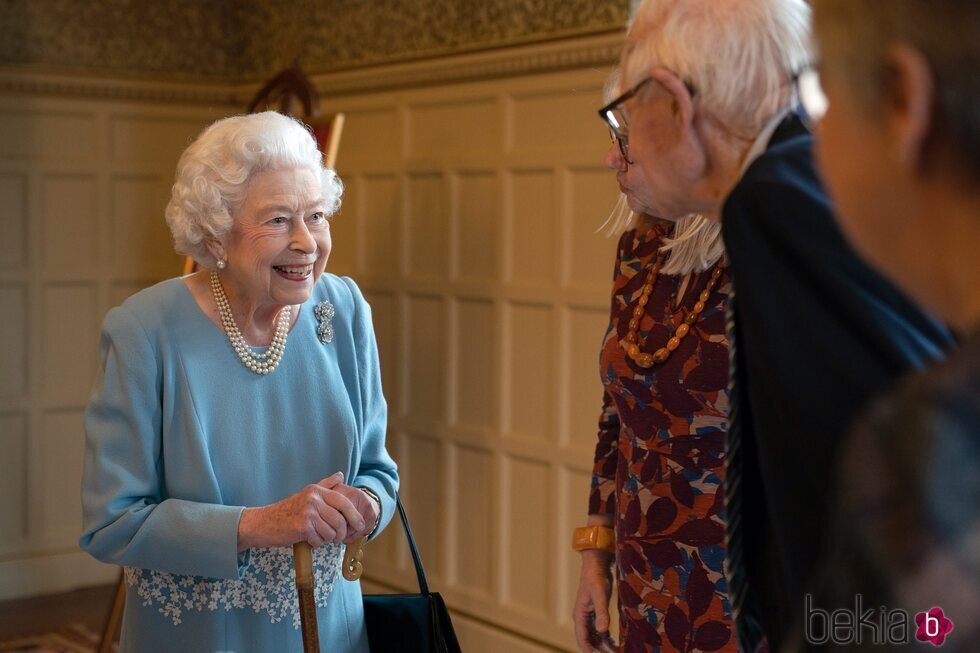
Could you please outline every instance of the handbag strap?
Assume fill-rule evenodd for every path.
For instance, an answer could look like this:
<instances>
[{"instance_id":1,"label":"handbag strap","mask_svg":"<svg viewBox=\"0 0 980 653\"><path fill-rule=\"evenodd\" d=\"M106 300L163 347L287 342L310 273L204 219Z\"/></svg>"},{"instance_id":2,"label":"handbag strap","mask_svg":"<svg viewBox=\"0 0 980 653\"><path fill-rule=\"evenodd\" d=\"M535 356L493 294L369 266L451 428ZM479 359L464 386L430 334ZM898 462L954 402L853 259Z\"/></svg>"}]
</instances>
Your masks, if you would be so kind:
<instances>
[{"instance_id":1,"label":"handbag strap","mask_svg":"<svg viewBox=\"0 0 980 653\"><path fill-rule=\"evenodd\" d=\"M398 494L396 491L395 495L397 508L411 552L421 594L427 595L430 593L426 579L424 570L419 552L407 518L406 512Z\"/></svg>"}]
</instances>

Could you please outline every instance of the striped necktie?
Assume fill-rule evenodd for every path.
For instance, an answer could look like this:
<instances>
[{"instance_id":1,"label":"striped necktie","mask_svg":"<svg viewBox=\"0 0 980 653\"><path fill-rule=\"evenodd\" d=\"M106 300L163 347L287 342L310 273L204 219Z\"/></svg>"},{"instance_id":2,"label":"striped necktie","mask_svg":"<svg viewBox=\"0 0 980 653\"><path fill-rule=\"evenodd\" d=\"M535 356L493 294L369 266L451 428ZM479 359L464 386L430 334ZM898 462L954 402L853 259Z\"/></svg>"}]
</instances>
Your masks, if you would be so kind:
<instances>
[{"instance_id":1,"label":"striped necktie","mask_svg":"<svg viewBox=\"0 0 980 653\"><path fill-rule=\"evenodd\" d=\"M726 308L726 331L729 347L729 414L725 453L725 469L724 484L726 517L725 538L725 569L728 582L729 597L740 651L744 653L753 653L764 637L761 625L746 600L749 592L743 553L742 510L742 498L741 486L744 463L743 459L741 426L738 395L736 391L736 368L735 289L733 280Z\"/></svg>"}]
</instances>

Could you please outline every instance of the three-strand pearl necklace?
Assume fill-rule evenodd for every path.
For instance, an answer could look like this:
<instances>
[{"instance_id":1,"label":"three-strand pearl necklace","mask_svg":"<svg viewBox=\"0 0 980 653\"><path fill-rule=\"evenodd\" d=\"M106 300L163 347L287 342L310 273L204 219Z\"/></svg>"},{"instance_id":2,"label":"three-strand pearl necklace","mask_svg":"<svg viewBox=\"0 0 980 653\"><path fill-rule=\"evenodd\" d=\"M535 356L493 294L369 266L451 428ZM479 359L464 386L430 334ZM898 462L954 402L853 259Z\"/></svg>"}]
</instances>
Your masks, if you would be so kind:
<instances>
[{"instance_id":1,"label":"three-strand pearl necklace","mask_svg":"<svg viewBox=\"0 0 980 653\"><path fill-rule=\"evenodd\" d=\"M256 374L263 375L273 372L279 364L283 354L291 320L291 307L287 305L281 309L277 318L276 330L272 342L265 352L257 355L242 335L236 323L227 297L222 286L216 271L212 270L210 276L210 286L216 302L223 329L232 347L243 365Z\"/></svg>"}]
</instances>

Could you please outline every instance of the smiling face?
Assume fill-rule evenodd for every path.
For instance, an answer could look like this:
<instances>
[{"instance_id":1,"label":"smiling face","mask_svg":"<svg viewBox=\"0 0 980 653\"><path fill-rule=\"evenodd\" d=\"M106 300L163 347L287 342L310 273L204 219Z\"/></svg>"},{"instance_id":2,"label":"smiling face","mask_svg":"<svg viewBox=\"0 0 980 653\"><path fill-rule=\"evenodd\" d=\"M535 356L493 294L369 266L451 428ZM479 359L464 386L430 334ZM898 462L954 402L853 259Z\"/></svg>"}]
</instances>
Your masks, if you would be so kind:
<instances>
[{"instance_id":1,"label":"smiling face","mask_svg":"<svg viewBox=\"0 0 980 653\"><path fill-rule=\"evenodd\" d=\"M310 169L284 169L260 172L251 177L244 202L232 213L233 227L215 246L217 257L226 259L228 267L221 272L222 282L234 302L259 307L276 307L301 304L310 297L314 283L324 271L331 248L331 236L319 177Z\"/></svg>"}]
</instances>

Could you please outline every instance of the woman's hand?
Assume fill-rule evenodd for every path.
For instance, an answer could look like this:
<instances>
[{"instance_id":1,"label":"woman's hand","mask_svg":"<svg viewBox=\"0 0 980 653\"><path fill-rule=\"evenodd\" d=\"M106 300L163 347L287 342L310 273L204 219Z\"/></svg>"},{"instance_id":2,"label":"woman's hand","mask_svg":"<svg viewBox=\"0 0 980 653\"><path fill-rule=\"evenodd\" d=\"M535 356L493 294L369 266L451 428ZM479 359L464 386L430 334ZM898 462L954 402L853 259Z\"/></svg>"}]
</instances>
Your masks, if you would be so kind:
<instances>
[{"instance_id":1,"label":"woman's hand","mask_svg":"<svg viewBox=\"0 0 980 653\"><path fill-rule=\"evenodd\" d=\"M305 541L315 548L327 543L341 543L351 539L351 535L372 529L377 515L376 509L365 517L351 499L362 501L357 495L364 495L363 503L372 504L372 500L362 491L343 485L343 474L339 472L314 484L308 485L298 492L278 502L265 506L245 509L239 522L238 537L238 552L254 547L290 546L296 542Z\"/></svg>"},{"instance_id":2,"label":"woman's hand","mask_svg":"<svg viewBox=\"0 0 980 653\"><path fill-rule=\"evenodd\" d=\"M573 611L573 619L577 644L581 653L607 652L614 653L619 648L611 637L609 631L610 624L609 609L612 585L612 565L615 558L611 552L595 549L581 551L582 562L578 592Z\"/></svg>"},{"instance_id":3,"label":"woman's hand","mask_svg":"<svg viewBox=\"0 0 980 653\"><path fill-rule=\"evenodd\" d=\"M335 487L334 490L344 495L352 504L362 517L364 525L361 529L354 529L349 526L345 542L350 542L371 534L378 523L380 516L380 504L370 495L361 489L342 484Z\"/></svg>"}]
</instances>

